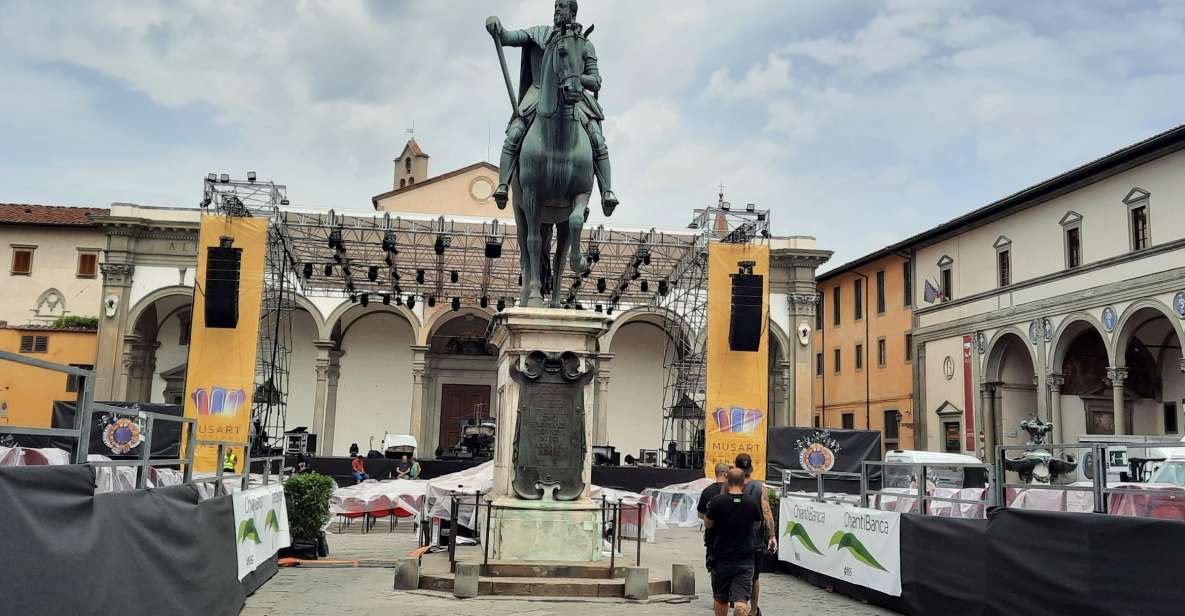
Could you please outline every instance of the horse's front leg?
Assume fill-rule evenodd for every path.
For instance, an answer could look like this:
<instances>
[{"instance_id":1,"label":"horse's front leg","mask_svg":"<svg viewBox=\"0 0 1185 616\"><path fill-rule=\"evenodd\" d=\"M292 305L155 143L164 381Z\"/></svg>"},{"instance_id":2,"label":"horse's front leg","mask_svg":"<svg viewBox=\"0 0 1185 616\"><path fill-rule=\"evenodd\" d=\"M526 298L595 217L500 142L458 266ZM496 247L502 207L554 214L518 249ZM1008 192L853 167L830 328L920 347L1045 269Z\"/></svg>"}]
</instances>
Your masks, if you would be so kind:
<instances>
[{"instance_id":1,"label":"horse's front leg","mask_svg":"<svg viewBox=\"0 0 1185 616\"><path fill-rule=\"evenodd\" d=\"M526 247L529 252L529 269L524 274L522 297L526 306L531 307L544 307L544 302L541 291L541 262L543 258L541 231L538 224L527 224L527 238ZM533 211L533 207L524 208L528 215ZM533 195L527 199L533 201Z\"/></svg>"},{"instance_id":2,"label":"horse's front leg","mask_svg":"<svg viewBox=\"0 0 1185 616\"><path fill-rule=\"evenodd\" d=\"M553 262L551 285L552 289L551 298L551 306L554 308L560 308L560 296L563 284L564 264L568 248L569 226L567 222L561 222L556 224L555 230L556 240L556 249Z\"/></svg>"},{"instance_id":3,"label":"horse's front leg","mask_svg":"<svg viewBox=\"0 0 1185 616\"><path fill-rule=\"evenodd\" d=\"M588 271L589 265L581 248L582 227L587 217L587 206L590 194L585 193L577 196L574 202L574 206L569 216L567 225L571 244L569 248L570 256L570 264L574 274L583 275Z\"/></svg>"}]
</instances>

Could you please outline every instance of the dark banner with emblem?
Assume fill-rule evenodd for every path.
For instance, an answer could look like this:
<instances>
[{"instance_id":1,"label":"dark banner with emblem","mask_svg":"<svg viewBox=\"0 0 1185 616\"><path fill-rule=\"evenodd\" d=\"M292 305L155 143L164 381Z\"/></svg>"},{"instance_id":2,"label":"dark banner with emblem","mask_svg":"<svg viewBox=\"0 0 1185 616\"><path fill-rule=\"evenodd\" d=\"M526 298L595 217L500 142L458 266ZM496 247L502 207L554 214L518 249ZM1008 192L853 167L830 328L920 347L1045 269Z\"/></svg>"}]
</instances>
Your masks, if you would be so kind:
<instances>
[{"instance_id":1,"label":"dark banner with emblem","mask_svg":"<svg viewBox=\"0 0 1185 616\"><path fill-rule=\"evenodd\" d=\"M91 417L88 453L102 455L112 459L137 458L141 455L145 424L144 420L128 415L113 415L97 410ZM158 422L154 424L151 458L179 459L181 427L181 422ZM26 447L44 448L49 447L62 449L71 453L72 459L75 446L75 439L63 436L43 436L19 435L14 438L14 443ZM126 409L134 409L165 415L182 416L183 408L179 405L156 404L125 402L101 402L100 404ZM55 401L53 405L52 428L74 428L76 403L68 401Z\"/></svg>"},{"instance_id":2,"label":"dark banner with emblem","mask_svg":"<svg viewBox=\"0 0 1185 616\"><path fill-rule=\"evenodd\" d=\"M881 435L879 431L856 430L829 430L795 427L770 427L767 436L767 451L770 470L768 481L775 483L780 482L783 469L800 470L816 470L857 473L861 472L863 461L881 461ZM825 491L859 494L860 484L857 478L845 479L825 477ZM793 478L790 489L814 492L818 489L815 480L808 478ZM870 480L875 484L879 483L879 472L872 474Z\"/></svg>"}]
</instances>

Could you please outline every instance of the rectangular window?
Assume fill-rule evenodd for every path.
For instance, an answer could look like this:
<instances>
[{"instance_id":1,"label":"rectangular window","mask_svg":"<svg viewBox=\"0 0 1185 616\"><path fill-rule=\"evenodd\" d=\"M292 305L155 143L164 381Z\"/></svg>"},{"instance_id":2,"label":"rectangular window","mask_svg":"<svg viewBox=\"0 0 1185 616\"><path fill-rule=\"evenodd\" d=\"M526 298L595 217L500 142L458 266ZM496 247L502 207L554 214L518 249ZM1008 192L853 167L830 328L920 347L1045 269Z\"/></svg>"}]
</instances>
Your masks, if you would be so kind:
<instances>
[{"instance_id":1,"label":"rectangular window","mask_svg":"<svg viewBox=\"0 0 1185 616\"><path fill-rule=\"evenodd\" d=\"M856 279L854 282L854 308L855 320L861 320L863 317L863 279Z\"/></svg>"},{"instance_id":2,"label":"rectangular window","mask_svg":"<svg viewBox=\"0 0 1185 616\"><path fill-rule=\"evenodd\" d=\"M961 435L960 424L957 422L944 422L944 441L945 451L949 453L959 453L962 451L961 440Z\"/></svg>"},{"instance_id":3,"label":"rectangular window","mask_svg":"<svg viewBox=\"0 0 1185 616\"><path fill-rule=\"evenodd\" d=\"M903 305L907 307L912 306L912 280L911 261L906 260L903 265L904 304Z\"/></svg>"},{"instance_id":4,"label":"rectangular window","mask_svg":"<svg viewBox=\"0 0 1185 616\"><path fill-rule=\"evenodd\" d=\"M825 308L824 295L820 293L818 297L816 309L815 328L816 331L822 331L824 326L824 310Z\"/></svg>"},{"instance_id":5,"label":"rectangular window","mask_svg":"<svg viewBox=\"0 0 1185 616\"><path fill-rule=\"evenodd\" d=\"M1148 219L1148 209L1146 205L1131 208L1132 249L1135 251L1146 249L1150 243Z\"/></svg>"},{"instance_id":6,"label":"rectangular window","mask_svg":"<svg viewBox=\"0 0 1185 616\"><path fill-rule=\"evenodd\" d=\"M997 254L998 256L998 282L1001 287L1007 286L1011 284L1010 257L1010 250L999 250Z\"/></svg>"},{"instance_id":7,"label":"rectangular window","mask_svg":"<svg viewBox=\"0 0 1185 616\"><path fill-rule=\"evenodd\" d=\"M46 353L48 350L48 336L43 336L26 335L21 336L20 353Z\"/></svg>"},{"instance_id":8,"label":"rectangular window","mask_svg":"<svg viewBox=\"0 0 1185 616\"><path fill-rule=\"evenodd\" d=\"M814 428L820 428L821 426L821 418L819 415L815 415L813 419L813 424Z\"/></svg>"},{"instance_id":9,"label":"rectangular window","mask_svg":"<svg viewBox=\"0 0 1185 616\"><path fill-rule=\"evenodd\" d=\"M824 371L823 360L823 352L817 352L815 357L816 363L816 376L822 376Z\"/></svg>"},{"instance_id":10,"label":"rectangular window","mask_svg":"<svg viewBox=\"0 0 1185 616\"><path fill-rule=\"evenodd\" d=\"M863 353L864 351L863 344L855 344L855 369L859 370L863 369Z\"/></svg>"},{"instance_id":11,"label":"rectangular window","mask_svg":"<svg viewBox=\"0 0 1185 616\"><path fill-rule=\"evenodd\" d=\"M877 314L883 314L886 312L885 289L885 272L881 270L876 273L876 281L877 287L876 292L877 310Z\"/></svg>"},{"instance_id":12,"label":"rectangular window","mask_svg":"<svg viewBox=\"0 0 1185 616\"><path fill-rule=\"evenodd\" d=\"M69 374L67 380L66 392L79 392L83 387L85 383L85 377L72 374ZM94 370L94 365L70 364L73 367L89 370Z\"/></svg>"},{"instance_id":13,"label":"rectangular window","mask_svg":"<svg viewBox=\"0 0 1185 616\"><path fill-rule=\"evenodd\" d=\"M941 296L940 301L950 301L953 297L953 280L951 268L948 267L941 270L941 287L940 292Z\"/></svg>"},{"instance_id":14,"label":"rectangular window","mask_svg":"<svg viewBox=\"0 0 1185 616\"><path fill-rule=\"evenodd\" d=\"M79 252L76 276L79 278L95 278L97 274L97 262L98 254L95 252Z\"/></svg>"},{"instance_id":15,"label":"rectangular window","mask_svg":"<svg viewBox=\"0 0 1185 616\"><path fill-rule=\"evenodd\" d=\"M841 289L838 285L833 288L833 325L837 327L841 325Z\"/></svg>"},{"instance_id":16,"label":"rectangular window","mask_svg":"<svg viewBox=\"0 0 1185 616\"><path fill-rule=\"evenodd\" d=\"M11 266L10 273L14 275L30 275L32 270L33 253L34 249L30 247L14 247Z\"/></svg>"},{"instance_id":17,"label":"rectangular window","mask_svg":"<svg viewBox=\"0 0 1185 616\"><path fill-rule=\"evenodd\" d=\"M842 429L849 430L854 429L854 413L843 413L842 416Z\"/></svg>"},{"instance_id":18,"label":"rectangular window","mask_svg":"<svg viewBox=\"0 0 1185 616\"><path fill-rule=\"evenodd\" d=\"M877 350L878 366L882 368L886 366L887 361L886 342L886 338L879 338L877 341Z\"/></svg>"},{"instance_id":19,"label":"rectangular window","mask_svg":"<svg viewBox=\"0 0 1185 616\"><path fill-rule=\"evenodd\" d=\"M912 333L905 333L905 360L908 362L912 361Z\"/></svg>"},{"instance_id":20,"label":"rectangular window","mask_svg":"<svg viewBox=\"0 0 1185 616\"><path fill-rule=\"evenodd\" d=\"M1166 402L1163 404L1164 418L1164 430L1165 434L1174 434L1178 433L1178 419L1177 406L1176 402Z\"/></svg>"},{"instance_id":21,"label":"rectangular window","mask_svg":"<svg viewBox=\"0 0 1185 616\"><path fill-rule=\"evenodd\" d=\"M1067 267L1072 268L1079 267L1082 262L1080 228L1068 228L1066 232Z\"/></svg>"},{"instance_id":22,"label":"rectangular window","mask_svg":"<svg viewBox=\"0 0 1185 616\"><path fill-rule=\"evenodd\" d=\"M841 348L834 348L834 374L841 374Z\"/></svg>"},{"instance_id":23,"label":"rectangular window","mask_svg":"<svg viewBox=\"0 0 1185 616\"><path fill-rule=\"evenodd\" d=\"M899 438L899 416L897 410L884 410L884 437L886 441L894 441L894 445Z\"/></svg>"}]
</instances>

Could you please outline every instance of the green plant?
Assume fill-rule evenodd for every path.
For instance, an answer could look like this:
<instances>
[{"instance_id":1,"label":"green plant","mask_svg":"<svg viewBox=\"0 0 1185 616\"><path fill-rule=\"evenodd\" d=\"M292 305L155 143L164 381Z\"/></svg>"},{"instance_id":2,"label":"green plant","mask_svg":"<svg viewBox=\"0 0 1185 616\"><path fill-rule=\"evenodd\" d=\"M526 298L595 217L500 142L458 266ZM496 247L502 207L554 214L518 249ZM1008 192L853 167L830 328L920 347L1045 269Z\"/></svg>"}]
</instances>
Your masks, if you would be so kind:
<instances>
[{"instance_id":1,"label":"green plant","mask_svg":"<svg viewBox=\"0 0 1185 616\"><path fill-rule=\"evenodd\" d=\"M99 319L96 317L91 317L72 315L68 315L57 318L53 323L53 327L61 329L70 328L74 328L98 330Z\"/></svg>"},{"instance_id":2,"label":"green plant","mask_svg":"<svg viewBox=\"0 0 1185 616\"><path fill-rule=\"evenodd\" d=\"M285 483L284 489L291 533L294 538L317 538L322 528L330 519L329 502L336 485L331 477L315 472L292 475Z\"/></svg>"}]
</instances>

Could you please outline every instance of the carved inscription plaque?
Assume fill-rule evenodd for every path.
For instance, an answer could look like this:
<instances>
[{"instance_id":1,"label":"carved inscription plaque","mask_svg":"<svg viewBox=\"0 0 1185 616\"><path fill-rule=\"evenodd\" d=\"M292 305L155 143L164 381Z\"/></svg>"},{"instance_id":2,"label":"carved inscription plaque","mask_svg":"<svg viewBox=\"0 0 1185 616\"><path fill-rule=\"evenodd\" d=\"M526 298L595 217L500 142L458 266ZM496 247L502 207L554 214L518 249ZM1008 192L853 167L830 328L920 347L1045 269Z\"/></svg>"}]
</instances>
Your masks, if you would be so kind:
<instances>
[{"instance_id":1,"label":"carved inscription plaque","mask_svg":"<svg viewBox=\"0 0 1185 616\"><path fill-rule=\"evenodd\" d=\"M555 500L577 500L585 487L581 476L586 450L583 388L595 372L587 364L582 371L580 359L573 353L547 353L536 351L529 354L520 366L512 366L511 375L520 386L518 414L513 445L514 478L512 482L513 490L520 499L539 500L550 490Z\"/></svg>"}]
</instances>

